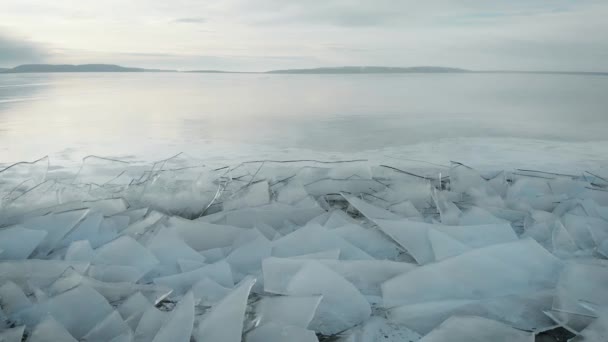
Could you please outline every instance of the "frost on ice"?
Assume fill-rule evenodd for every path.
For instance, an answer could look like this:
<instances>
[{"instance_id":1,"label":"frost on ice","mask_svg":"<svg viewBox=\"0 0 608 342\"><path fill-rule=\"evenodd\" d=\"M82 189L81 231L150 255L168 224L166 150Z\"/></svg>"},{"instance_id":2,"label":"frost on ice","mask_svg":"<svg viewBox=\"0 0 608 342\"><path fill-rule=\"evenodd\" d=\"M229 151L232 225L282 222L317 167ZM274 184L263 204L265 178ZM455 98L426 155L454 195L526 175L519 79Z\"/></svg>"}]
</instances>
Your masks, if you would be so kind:
<instances>
[{"instance_id":1,"label":"frost on ice","mask_svg":"<svg viewBox=\"0 0 608 342\"><path fill-rule=\"evenodd\" d=\"M375 165L367 162L269 161L246 162L235 166L208 165L180 154L148 166L89 156L77 171L52 172L48 158L0 169L0 341L144 341L301 342L336 341L346 342L457 341L530 341L558 336L573 341L608 341L608 180L597 171L574 175L525 170L477 171L458 163L443 169L407 169L399 165Z\"/></svg>"}]
</instances>

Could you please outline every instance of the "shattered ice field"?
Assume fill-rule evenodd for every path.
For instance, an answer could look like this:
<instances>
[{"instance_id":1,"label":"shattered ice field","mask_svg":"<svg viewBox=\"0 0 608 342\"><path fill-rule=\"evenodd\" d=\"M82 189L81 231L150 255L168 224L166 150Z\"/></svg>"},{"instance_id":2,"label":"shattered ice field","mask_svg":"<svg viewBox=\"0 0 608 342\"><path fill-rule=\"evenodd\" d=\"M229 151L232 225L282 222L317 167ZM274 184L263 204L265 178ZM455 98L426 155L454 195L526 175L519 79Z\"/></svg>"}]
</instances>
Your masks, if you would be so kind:
<instances>
[{"instance_id":1,"label":"shattered ice field","mask_svg":"<svg viewBox=\"0 0 608 342\"><path fill-rule=\"evenodd\" d=\"M605 168L594 170L474 168L464 164L401 163L397 160L261 160L215 166L182 154L153 163L136 163L90 156L74 169L56 168L48 158L0 167L0 342L18 341L293 342L337 341L348 342L608 341L608 173Z\"/></svg>"}]
</instances>

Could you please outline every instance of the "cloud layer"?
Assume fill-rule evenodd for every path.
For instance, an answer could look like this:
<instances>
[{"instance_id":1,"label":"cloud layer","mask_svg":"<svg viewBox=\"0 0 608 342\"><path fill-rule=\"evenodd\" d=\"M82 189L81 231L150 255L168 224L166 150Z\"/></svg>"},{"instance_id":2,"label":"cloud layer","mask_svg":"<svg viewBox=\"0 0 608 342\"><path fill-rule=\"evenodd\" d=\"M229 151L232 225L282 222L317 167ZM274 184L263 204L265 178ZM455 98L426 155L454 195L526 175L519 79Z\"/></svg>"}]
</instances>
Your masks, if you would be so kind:
<instances>
[{"instance_id":1,"label":"cloud layer","mask_svg":"<svg viewBox=\"0 0 608 342\"><path fill-rule=\"evenodd\" d=\"M10 30L44 43L52 51L47 60L70 63L104 62L168 68L197 69L225 68L246 70L345 65L388 65L392 66L437 65L461 67L474 69L607 70L608 42L602 34L608 30L608 2L601 0L517 0L503 1L469 0L456 1L448 0L425 1L413 0L260 0L256 1L242 0L200 1L196 0L133 0L79 1L76 7L73 0L59 0L43 3L38 0L4 0L0 20ZM11 60L36 56L31 44L12 39Z\"/></svg>"},{"instance_id":2,"label":"cloud layer","mask_svg":"<svg viewBox=\"0 0 608 342\"><path fill-rule=\"evenodd\" d=\"M8 36L8 35L0 33L0 66L5 66L9 67L18 64L39 62L43 60L47 54L44 49L26 40Z\"/></svg>"}]
</instances>

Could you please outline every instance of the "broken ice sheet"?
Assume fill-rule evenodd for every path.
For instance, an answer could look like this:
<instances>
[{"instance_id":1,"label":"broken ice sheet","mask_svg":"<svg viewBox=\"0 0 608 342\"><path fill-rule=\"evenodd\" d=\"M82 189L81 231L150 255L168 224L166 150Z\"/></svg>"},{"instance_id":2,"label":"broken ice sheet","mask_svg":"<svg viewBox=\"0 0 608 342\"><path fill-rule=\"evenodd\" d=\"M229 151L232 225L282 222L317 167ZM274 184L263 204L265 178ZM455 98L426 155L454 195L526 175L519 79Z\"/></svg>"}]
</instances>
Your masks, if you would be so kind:
<instances>
[{"instance_id":1,"label":"broken ice sheet","mask_svg":"<svg viewBox=\"0 0 608 342\"><path fill-rule=\"evenodd\" d=\"M336 342L357 342L361 341L370 342L401 342L406 341L411 342L418 341L421 337L419 334L407 328L409 327L399 325L388 321L384 318L378 316L374 316L362 324L341 334L344 337L340 337Z\"/></svg>"},{"instance_id":2,"label":"broken ice sheet","mask_svg":"<svg viewBox=\"0 0 608 342\"><path fill-rule=\"evenodd\" d=\"M498 297L480 300L449 300L429 302L400 306L389 310L388 315L390 320L404 325L423 335L428 333L442 322L452 316L459 315L473 315L495 320L521 330L532 331L542 331L556 324L542 312L551 308L554 293L553 289L545 291Z\"/></svg>"},{"instance_id":3,"label":"broken ice sheet","mask_svg":"<svg viewBox=\"0 0 608 342\"><path fill-rule=\"evenodd\" d=\"M153 253L162 265L168 269L169 273L161 275L166 275L178 273L178 260L182 259L185 260L195 261L203 263L206 258L193 249L185 242L181 239L173 229L167 228L161 228L148 244L147 249Z\"/></svg>"},{"instance_id":4,"label":"broken ice sheet","mask_svg":"<svg viewBox=\"0 0 608 342\"><path fill-rule=\"evenodd\" d=\"M202 221L190 220L175 217L171 217L168 222L169 227L173 228L182 239L192 248L197 251L202 251L215 248L231 246L237 236L244 232L244 229L232 226L211 224Z\"/></svg>"},{"instance_id":5,"label":"broken ice sheet","mask_svg":"<svg viewBox=\"0 0 608 342\"><path fill-rule=\"evenodd\" d=\"M604 264L589 264L570 261L566 265L560 275L556 290L556 295L553 304L553 309L561 312L581 315L594 316L593 313L580 304L581 300L599 306L608 306L608 296L606 296L606 290L608 287L608 265Z\"/></svg>"},{"instance_id":6,"label":"broken ice sheet","mask_svg":"<svg viewBox=\"0 0 608 342\"><path fill-rule=\"evenodd\" d=\"M517 236L511 227L508 223L502 224L481 225L467 226L450 226L431 224L407 220L389 220L375 219L375 221L381 229L385 233L402 246L415 258L418 263L425 264L435 260L433 246L429 240L428 235L428 231L433 229L449 237L470 248L477 248L516 240ZM454 249L457 245L454 245L449 256L458 254L455 252L463 252L464 248L461 246L460 250Z\"/></svg>"},{"instance_id":7,"label":"broken ice sheet","mask_svg":"<svg viewBox=\"0 0 608 342\"><path fill-rule=\"evenodd\" d=\"M144 274L153 269L159 262L157 258L147 249L131 237L127 236L122 236L109 243L102 246L95 251L95 257L92 263L106 265L117 265L134 267Z\"/></svg>"},{"instance_id":8,"label":"broken ice sheet","mask_svg":"<svg viewBox=\"0 0 608 342\"><path fill-rule=\"evenodd\" d=\"M17 261L0 261L0 283L9 280L14 282L20 286L30 285L34 286L43 287L47 286L57 279L63 273L69 268L72 268L79 273L83 273L89 265L88 263L75 262L71 261L48 260L28 259Z\"/></svg>"},{"instance_id":9,"label":"broken ice sheet","mask_svg":"<svg viewBox=\"0 0 608 342\"><path fill-rule=\"evenodd\" d=\"M21 226L31 229L44 231L48 233L38 247L34 255L44 256L54 248L58 246L56 245L89 213L89 209L80 209L82 210L77 210L60 213L54 213L47 215L28 219L20 223Z\"/></svg>"},{"instance_id":10,"label":"broken ice sheet","mask_svg":"<svg viewBox=\"0 0 608 342\"><path fill-rule=\"evenodd\" d=\"M3 330L5 331L0 331L0 341L5 342L22 342L25 326L17 326L19 327L10 328Z\"/></svg>"},{"instance_id":11,"label":"broken ice sheet","mask_svg":"<svg viewBox=\"0 0 608 342\"><path fill-rule=\"evenodd\" d=\"M340 236L345 240L364 251L371 256L377 259L382 259L395 260L398 256L400 252L399 246L376 228L367 228L357 225L349 224L334 229L333 232Z\"/></svg>"},{"instance_id":12,"label":"broken ice sheet","mask_svg":"<svg viewBox=\"0 0 608 342\"><path fill-rule=\"evenodd\" d=\"M420 339L420 342L442 342L446 341L457 342L530 342L534 341L534 334L518 330L498 322L480 317L470 316L454 316L447 320L434 330Z\"/></svg>"},{"instance_id":13,"label":"broken ice sheet","mask_svg":"<svg viewBox=\"0 0 608 342\"><path fill-rule=\"evenodd\" d=\"M249 184L249 185L235 193L231 198L223 202L223 210L231 210L261 206L270 202L270 194L267 180Z\"/></svg>"},{"instance_id":14,"label":"broken ice sheet","mask_svg":"<svg viewBox=\"0 0 608 342\"><path fill-rule=\"evenodd\" d=\"M206 265L198 269L192 271L163 277L155 278L154 283L165 286L174 290L174 295L180 295L185 293L191 289L196 283L206 277L210 278L219 284L226 287L231 287L234 285L232 272L229 264L225 261L220 261L213 264Z\"/></svg>"},{"instance_id":15,"label":"broken ice sheet","mask_svg":"<svg viewBox=\"0 0 608 342\"><path fill-rule=\"evenodd\" d=\"M250 291L256 280L252 278L246 278L228 295L213 307L210 312L202 317L199 325L193 335L196 341L211 341L234 342L240 342L242 336L244 316Z\"/></svg>"},{"instance_id":16,"label":"broken ice sheet","mask_svg":"<svg viewBox=\"0 0 608 342\"><path fill-rule=\"evenodd\" d=\"M113 309L105 298L96 291L90 287L81 285L49 299L45 302L27 310L23 314L24 322L29 325L41 319L43 314L48 313L64 327L75 338L81 338L108 315L113 312Z\"/></svg>"},{"instance_id":17,"label":"broken ice sheet","mask_svg":"<svg viewBox=\"0 0 608 342\"><path fill-rule=\"evenodd\" d=\"M375 180L365 179L323 179L304 185L309 194L316 197L330 193L337 194L344 192L345 193L358 194L367 192L372 193L383 190L387 187L385 185Z\"/></svg>"},{"instance_id":18,"label":"broken ice sheet","mask_svg":"<svg viewBox=\"0 0 608 342\"><path fill-rule=\"evenodd\" d=\"M1 286L0 287L0 306L4 312L8 315L20 311L29 307L33 304L28 298L23 291L18 285L11 281L8 281Z\"/></svg>"},{"instance_id":19,"label":"broken ice sheet","mask_svg":"<svg viewBox=\"0 0 608 342\"><path fill-rule=\"evenodd\" d=\"M561 262L532 239L525 239L472 250L466 253L435 263L423 266L389 280L382 285L382 290L384 305L388 308L400 305L455 299L480 299L541 290L554 287L560 270L562 266Z\"/></svg>"},{"instance_id":20,"label":"broken ice sheet","mask_svg":"<svg viewBox=\"0 0 608 342\"><path fill-rule=\"evenodd\" d=\"M106 317L95 325L82 339L85 341L96 342L100 342L109 341L116 337L121 335L130 331L130 327L127 325L121 316L117 311L114 311Z\"/></svg>"},{"instance_id":21,"label":"broken ice sheet","mask_svg":"<svg viewBox=\"0 0 608 342\"><path fill-rule=\"evenodd\" d=\"M226 287L219 284L213 280L208 277L205 277L192 286L192 292L196 301L198 305L205 306L213 306L221 300L232 291L232 288Z\"/></svg>"},{"instance_id":22,"label":"broken ice sheet","mask_svg":"<svg viewBox=\"0 0 608 342\"><path fill-rule=\"evenodd\" d=\"M312 224L301 228L292 233L273 241L273 248L272 252L273 256L286 257L312 253L325 251L333 249L340 249L341 252L340 257L344 259L357 260L366 260L373 259L370 255L345 240L331 230L328 230L319 225Z\"/></svg>"},{"instance_id":23,"label":"broken ice sheet","mask_svg":"<svg viewBox=\"0 0 608 342\"><path fill-rule=\"evenodd\" d=\"M178 303L169 315L152 341L153 342L190 342L194 321L195 310L194 305L194 298L192 293L188 292Z\"/></svg>"},{"instance_id":24,"label":"broken ice sheet","mask_svg":"<svg viewBox=\"0 0 608 342\"><path fill-rule=\"evenodd\" d=\"M271 322L260 326L247 334L246 339L247 342L283 342L287 341L294 342L318 342L315 332L301 327L292 326Z\"/></svg>"},{"instance_id":25,"label":"broken ice sheet","mask_svg":"<svg viewBox=\"0 0 608 342\"><path fill-rule=\"evenodd\" d=\"M569 341L576 342L583 342L604 341L608 341L608 307L603 307L602 309L598 310L597 314L598 318L596 319L584 329L580 333L579 335Z\"/></svg>"},{"instance_id":26,"label":"broken ice sheet","mask_svg":"<svg viewBox=\"0 0 608 342\"><path fill-rule=\"evenodd\" d=\"M4 251L0 255L0 260L15 260L26 259L45 238L47 235L47 231L43 230L37 230L29 229L19 226L11 226L13 227L0 228L0 249Z\"/></svg>"},{"instance_id":27,"label":"broken ice sheet","mask_svg":"<svg viewBox=\"0 0 608 342\"><path fill-rule=\"evenodd\" d=\"M28 338L27 342L44 342L49 341L72 342L77 342L77 340L58 322L51 316L48 316L38 324L36 326L31 334Z\"/></svg>"},{"instance_id":28,"label":"broken ice sheet","mask_svg":"<svg viewBox=\"0 0 608 342\"><path fill-rule=\"evenodd\" d=\"M322 295L322 300L309 327L312 330L327 335L336 334L364 321L371 315L371 309L367 301L353 285L335 272L318 262L310 261L292 277L287 288L287 294L297 296Z\"/></svg>"},{"instance_id":29,"label":"broken ice sheet","mask_svg":"<svg viewBox=\"0 0 608 342\"><path fill-rule=\"evenodd\" d=\"M256 305L256 315L259 319L259 325L263 325L271 322L303 328L307 328L312 320L323 296L277 296L275 297L263 297Z\"/></svg>"}]
</instances>

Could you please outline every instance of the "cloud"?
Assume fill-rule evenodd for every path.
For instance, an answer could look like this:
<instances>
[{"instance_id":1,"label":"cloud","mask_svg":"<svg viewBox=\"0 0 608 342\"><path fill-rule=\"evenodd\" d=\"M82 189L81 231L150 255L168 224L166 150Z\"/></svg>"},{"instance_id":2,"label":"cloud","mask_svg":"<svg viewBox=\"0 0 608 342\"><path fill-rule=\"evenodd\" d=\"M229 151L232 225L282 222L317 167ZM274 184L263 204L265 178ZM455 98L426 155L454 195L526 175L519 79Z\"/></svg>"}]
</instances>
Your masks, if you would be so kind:
<instances>
[{"instance_id":1,"label":"cloud","mask_svg":"<svg viewBox=\"0 0 608 342\"><path fill-rule=\"evenodd\" d=\"M200 17L186 17L182 18L178 18L173 21L175 23L195 24L199 24L206 23L207 21L207 19Z\"/></svg>"},{"instance_id":2,"label":"cloud","mask_svg":"<svg viewBox=\"0 0 608 342\"><path fill-rule=\"evenodd\" d=\"M47 51L43 48L27 40L23 40L0 33L0 66L11 66L21 64L40 62L48 55Z\"/></svg>"}]
</instances>

